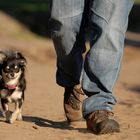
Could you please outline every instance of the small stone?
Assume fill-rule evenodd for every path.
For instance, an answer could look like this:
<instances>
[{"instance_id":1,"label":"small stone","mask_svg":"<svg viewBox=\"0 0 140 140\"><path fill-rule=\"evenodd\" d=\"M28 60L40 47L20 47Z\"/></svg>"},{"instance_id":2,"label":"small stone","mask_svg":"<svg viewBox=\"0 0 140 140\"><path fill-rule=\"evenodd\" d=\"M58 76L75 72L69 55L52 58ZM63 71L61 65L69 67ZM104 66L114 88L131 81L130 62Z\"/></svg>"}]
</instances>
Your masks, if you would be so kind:
<instances>
[{"instance_id":1,"label":"small stone","mask_svg":"<svg viewBox=\"0 0 140 140\"><path fill-rule=\"evenodd\" d=\"M33 128L37 130L39 128L37 126L33 126Z\"/></svg>"}]
</instances>

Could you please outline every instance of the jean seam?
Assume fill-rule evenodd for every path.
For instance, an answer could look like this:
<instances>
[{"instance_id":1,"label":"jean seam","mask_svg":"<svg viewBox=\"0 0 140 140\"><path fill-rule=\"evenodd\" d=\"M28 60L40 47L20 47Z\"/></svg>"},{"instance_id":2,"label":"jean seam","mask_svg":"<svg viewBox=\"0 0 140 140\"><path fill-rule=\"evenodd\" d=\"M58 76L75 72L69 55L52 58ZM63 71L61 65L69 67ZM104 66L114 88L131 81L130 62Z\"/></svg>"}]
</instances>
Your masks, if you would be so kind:
<instances>
[{"instance_id":1,"label":"jean seam","mask_svg":"<svg viewBox=\"0 0 140 140\"><path fill-rule=\"evenodd\" d=\"M94 4L92 8L91 6L91 12L95 13L92 15L96 14L94 15L96 16L103 19L107 24L109 23L111 16L112 15L111 10L109 10L109 11L108 15L109 14L108 18L105 18L103 14L102 16L102 12L99 11L95 8L94 10ZM112 2L109 0L103 2L105 3L109 3L108 6L109 4L109 8L112 9L113 9L114 5L113 2Z\"/></svg>"}]
</instances>

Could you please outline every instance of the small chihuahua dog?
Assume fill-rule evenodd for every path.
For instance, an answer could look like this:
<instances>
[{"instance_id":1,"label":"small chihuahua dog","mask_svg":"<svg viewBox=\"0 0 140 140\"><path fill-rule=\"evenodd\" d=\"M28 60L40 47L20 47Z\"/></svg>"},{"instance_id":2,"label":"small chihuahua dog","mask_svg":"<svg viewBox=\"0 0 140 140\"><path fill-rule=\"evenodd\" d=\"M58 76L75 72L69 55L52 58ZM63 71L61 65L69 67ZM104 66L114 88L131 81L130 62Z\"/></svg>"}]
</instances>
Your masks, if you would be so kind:
<instances>
[{"instance_id":1,"label":"small chihuahua dog","mask_svg":"<svg viewBox=\"0 0 140 140\"><path fill-rule=\"evenodd\" d=\"M24 99L24 92L26 88L25 72L26 64L26 60L24 56L19 52L11 51L1 51L0 54L0 93L1 103L3 111L3 113L6 118L6 122L11 123L12 123L16 120L22 120L22 107ZM9 109L8 103L15 103L15 109L12 113Z\"/></svg>"}]
</instances>

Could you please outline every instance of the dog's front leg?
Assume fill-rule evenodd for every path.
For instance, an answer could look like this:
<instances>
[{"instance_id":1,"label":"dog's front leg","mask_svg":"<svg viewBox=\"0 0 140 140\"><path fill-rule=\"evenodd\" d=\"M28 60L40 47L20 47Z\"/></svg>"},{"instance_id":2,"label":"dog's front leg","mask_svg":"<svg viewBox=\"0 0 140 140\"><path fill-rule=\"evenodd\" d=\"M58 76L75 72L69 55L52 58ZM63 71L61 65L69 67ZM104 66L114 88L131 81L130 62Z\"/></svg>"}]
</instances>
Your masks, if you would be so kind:
<instances>
[{"instance_id":1,"label":"dog's front leg","mask_svg":"<svg viewBox=\"0 0 140 140\"><path fill-rule=\"evenodd\" d=\"M21 115L22 107L22 103L23 103L22 99L20 99L16 101L15 104L15 110L11 115L8 122L11 123L12 123L16 120L22 120L22 113Z\"/></svg>"},{"instance_id":2,"label":"dog's front leg","mask_svg":"<svg viewBox=\"0 0 140 140\"><path fill-rule=\"evenodd\" d=\"M10 113L8 105L8 100L6 99L1 98L1 103L3 111L3 116L6 117L6 122L9 118L11 113Z\"/></svg>"}]
</instances>

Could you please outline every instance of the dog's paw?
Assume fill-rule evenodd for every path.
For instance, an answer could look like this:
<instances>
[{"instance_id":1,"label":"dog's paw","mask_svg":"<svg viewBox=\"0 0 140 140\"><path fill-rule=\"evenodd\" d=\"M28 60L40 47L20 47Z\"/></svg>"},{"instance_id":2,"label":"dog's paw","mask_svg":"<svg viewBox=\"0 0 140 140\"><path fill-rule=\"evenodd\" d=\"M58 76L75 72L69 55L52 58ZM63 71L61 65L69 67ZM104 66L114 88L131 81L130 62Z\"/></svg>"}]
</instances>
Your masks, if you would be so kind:
<instances>
[{"instance_id":1,"label":"dog's paw","mask_svg":"<svg viewBox=\"0 0 140 140\"><path fill-rule=\"evenodd\" d=\"M14 121L13 122L10 118L9 120L6 120L6 123L12 124Z\"/></svg>"},{"instance_id":2,"label":"dog's paw","mask_svg":"<svg viewBox=\"0 0 140 140\"><path fill-rule=\"evenodd\" d=\"M12 112L8 110L9 111L5 112L6 122L8 122L8 124L12 114Z\"/></svg>"},{"instance_id":3,"label":"dog's paw","mask_svg":"<svg viewBox=\"0 0 140 140\"><path fill-rule=\"evenodd\" d=\"M8 120L6 120L6 122L11 124L15 122L15 119L11 118Z\"/></svg>"},{"instance_id":4,"label":"dog's paw","mask_svg":"<svg viewBox=\"0 0 140 140\"><path fill-rule=\"evenodd\" d=\"M6 122L10 123L11 125L14 121L15 123L15 121L17 117L17 113L13 113L8 117L6 117Z\"/></svg>"},{"instance_id":5,"label":"dog's paw","mask_svg":"<svg viewBox=\"0 0 140 140\"><path fill-rule=\"evenodd\" d=\"M20 112L17 116L17 119L15 120L22 121L23 120L22 115Z\"/></svg>"}]
</instances>

